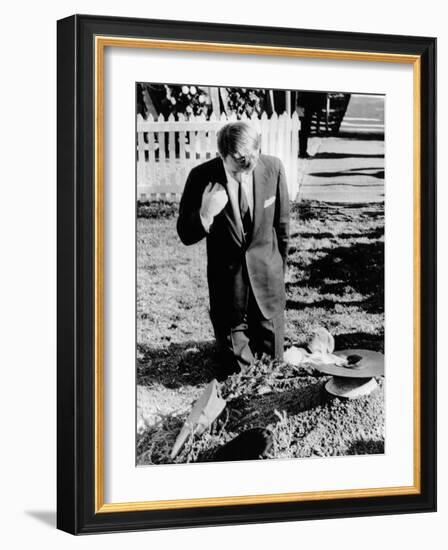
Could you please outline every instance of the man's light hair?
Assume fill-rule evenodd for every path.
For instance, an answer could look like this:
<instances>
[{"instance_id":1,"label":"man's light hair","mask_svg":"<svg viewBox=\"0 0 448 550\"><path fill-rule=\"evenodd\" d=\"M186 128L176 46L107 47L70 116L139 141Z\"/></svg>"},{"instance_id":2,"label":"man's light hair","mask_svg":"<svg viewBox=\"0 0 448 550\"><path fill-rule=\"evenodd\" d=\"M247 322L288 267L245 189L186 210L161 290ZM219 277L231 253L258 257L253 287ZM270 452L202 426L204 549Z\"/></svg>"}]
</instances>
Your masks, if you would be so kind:
<instances>
[{"instance_id":1,"label":"man's light hair","mask_svg":"<svg viewBox=\"0 0 448 550\"><path fill-rule=\"evenodd\" d=\"M260 152L261 136L253 126L243 121L238 121L226 124L218 131L217 138L218 151L223 159L230 155L248 156L252 157L256 155Z\"/></svg>"}]
</instances>

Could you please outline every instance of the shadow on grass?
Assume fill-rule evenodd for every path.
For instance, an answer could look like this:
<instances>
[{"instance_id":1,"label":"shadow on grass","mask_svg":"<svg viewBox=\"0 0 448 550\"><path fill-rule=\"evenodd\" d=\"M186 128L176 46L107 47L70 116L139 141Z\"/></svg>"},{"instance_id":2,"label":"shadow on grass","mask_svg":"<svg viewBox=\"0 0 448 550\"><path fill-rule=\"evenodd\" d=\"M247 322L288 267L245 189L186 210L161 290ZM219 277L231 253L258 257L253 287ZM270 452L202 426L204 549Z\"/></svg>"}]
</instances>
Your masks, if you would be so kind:
<instances>
[{"instance_id":1,"label":"shadow on grass","mask_svg":"<svg viewBox=\"0 0 448 550\"><path fill-rule=\"evenodd\" d=\"M349 447L346 454L349 455L361 455L384 454L385 448L384 441L366 440L357 440Z\"/></svg>"},{"instance_id":2,"label":"shadow on grass","mask_svg":"<svg viewBox=\"0 0 448 550\"><path fill-rule=\"evenodd\" d=\"M384 158L385 154L370 154L348 153L323 152L321 153L317 153L312 159L336 159L357 158Z\"/></svg>"},{"instance_id":3,"label":"shadow on grass","mask_svg":"<svg viewBox=\"0 0 448 550\"><path fill-rule=\"evenodd\" d=\"M381 238L384 234L384 230L381 226L372 230L364 232L339 233L323 232L299 232L294 236L301 238L311 238L317 240L327 239L331 238L340 240L343 239L354 239L358 238L376 239ZM296 248L292 246L290 249L290 253L296 252ZM324 248L319 248L320 251Z\"/></svg>"},{"instance_id":4,"label":"shadow on grass","mask_svg":"<svg viewBox=\"0 0 448 550\"><path fill-rule=\"evenodd\" d=\"M360 132L348 131L340 130L337 135L337 137L346 140L344 141L353 140L358 142L361 141L384 141L384 132L375 132L373 129L369 132Z\"/></svg>"},{"instance_id":5,"label":"shadow on grass","mask_svg":"<svg viewBox=\"0 0 448 550\"><path fill-rule=\"evenodd\" d=\"M377 228L361 233L340 233L336 236L340 239L364 238L371 239L371 240L376 239L381 239L384 235L384 227L377 227Z\"/></svg>"},{"instance_id":6,"label":"shadow on grass","mask_svg":"<svg viewBox=\"0 0 448 550\"><path fill-rule=\"evenodd\" d=\"M347 170L332 172L326 172L328 171L320 172L312 172L307 175L314 177L333 178L353 176L366 176L373 177L379 179L384 179L384 170L377 170L374 172L367 172L362 170L373 170L370 168L363 168L356 171L351 170ZM339 181L334 185L343 185Z\"/></svg>"},{"instance_id":7,"label":"shadow on grass","mask_svg":"<svg viewBox=\"0 0 448 550\"><path fill-rule=\"evenodd\" d=\"M335 344L335 350L354 349L367 349L384 353L384 333L374 334L362 332L353 332L355 333L334 334Z\"/></svg>"},{"instance_id":8,"label":"shadow on grass","mask_svg":"<svg viewBox=\"0 0 448 550\"><path fill-rule=\"evenodd\" d=\"M306 308L317 308L322 309L333 310L337 305L354 306L358 306L363 307L370 301L366 299L358 300L350 300L324 299L320 299L312 301L292 300L288 299L286 303L286 310L303 310Z\"/></svg>"},{"instance_id":9,"label":"shadow on grass","mask_svg":"<svg viewBox=\"0 0 448 550\"><path fill-rule=\"evenodd\" d=\"M360 242L333 248L323 258L319 258L307 265L302 265L298 262L292 262L292 265L301 269L307 273L305 280L287 284L290 290L295 286L303 286L312 287L320 294L332 294L340 297L340 300L319 299L312 302L308 302L288 299L287 304L287 309L300 309L304 307L333 307L337 304L352 305L358 305L367 312L375 313L384 312L384 244L381 240L366 243ZM349 285L356 292L364 297L360 300L351 301L343 298Z\"/></svg>"},{"instance_id":10,"label":"shadow on grass","mask_svg":"<svg viewBox=\"0 0 448 550\"><path fill-rule=\"evenodd\" d=\"M200 342L196 341L189 341L181 343L174 343L162 348L154 348L145 344L137 344L137 376L139 383L143 385L155 382L163 385L168 388L175 389L188 385L199 385L211 381L215 376L214 372L218 365L218 358L215 343L211 341Z\"/></svg>"},{"instance_id":11,"label":"shadow on grass","mask_svg":"<svg viewBox=\"0 0 448 550\"><path fill-rule=\"evenodd\" d=\"M309 269L309 275L310 283L322 293L326 293L338 291L342 294L346 285L350 285L356 292L364 296L363 309L369 312L384 312L384 244L381 240L367 243L355 243L348 247L343 246L333 249L330 254L312 263ZM337 289L334 283L328 280L339 281Z\"/></svg>"},{"instance_id":12,"label":"shadow on grass","mask_svg":"<svg viewBox=\"0 0 448 550\"><path fill-rule=\"evenodd\" d=\"M291 216L293 220L295 218L302 223L314 220L321 221L328 219L340 221L353 221L354 216L362 220L363 217L384 217L384 202L335 202L327 203L323 201L309 200L301 200L303 201L291 203ZM295 236L291 235L292 239Z\"/></svg>"}]
</instances>

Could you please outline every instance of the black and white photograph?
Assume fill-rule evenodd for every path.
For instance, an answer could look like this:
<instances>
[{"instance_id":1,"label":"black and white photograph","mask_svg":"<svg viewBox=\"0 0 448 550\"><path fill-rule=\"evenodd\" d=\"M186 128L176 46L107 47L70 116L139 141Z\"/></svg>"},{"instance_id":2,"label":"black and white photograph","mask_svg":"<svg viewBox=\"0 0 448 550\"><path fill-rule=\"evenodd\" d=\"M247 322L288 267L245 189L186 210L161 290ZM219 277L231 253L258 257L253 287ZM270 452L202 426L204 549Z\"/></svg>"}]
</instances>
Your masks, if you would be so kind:
<instances>
[{"instance_id":1,"label":"black and white photograph","mask_svg":"<svg viewBox=\"0 0 448 550\"><path fill-rule=\"evenodd\" d=\"M136 88L136 295L137 465L323 457L385 453L384 366L384 96L332 91L259 89L182 84L138 82Z\"/></svg>"},{"instance_id":2,"label":"black and white photograph","mask_svg":"<svg viewBox=\"0 0 448 550\"><path fill-rule=\"evenodd\" d=\"M448 368L437 368L448 329L448 260L443 235L448 233L448 167L443 154L447 149L448 37L442 2L402 3L380 0L366 6L355 0L259 3L209 0L154 2L103 0L36 3L24 0L6 4L2 35L2 193L1 197L2 271L2 536L6 550L41 545L47 550L115 550L130 545L159 550L272 550L282 544L316 549L376 550L382 542L408 550L438 549L446 536L448 517L448 475L442 466L448 459L446 432Z\"/></svg>"}]
</instances>

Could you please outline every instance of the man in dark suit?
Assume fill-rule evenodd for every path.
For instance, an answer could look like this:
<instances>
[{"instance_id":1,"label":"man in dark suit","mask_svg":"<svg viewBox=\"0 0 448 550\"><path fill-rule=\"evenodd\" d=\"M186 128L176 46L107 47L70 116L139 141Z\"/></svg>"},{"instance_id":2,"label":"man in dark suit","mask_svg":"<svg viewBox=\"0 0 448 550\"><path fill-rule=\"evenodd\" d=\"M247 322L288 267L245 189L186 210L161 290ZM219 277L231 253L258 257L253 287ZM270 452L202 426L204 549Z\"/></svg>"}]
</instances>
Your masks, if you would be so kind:
<instances>
[{"instance_id":1,"label":"man in dark suit","mask_svg":"<svg viewBox=\"0 0 448 550\"><path fill-rule=\"evenodd\" d=\"M189 174L181 200L177 228L180 238L184 244L191 245L207 237L207 271L210 301L210 315L221 356L221 369L217 377L221 380L253 363L255 355L267 354L279 358L283 357L285 289L284 281L289 239L289 197L283 165L278 158L260 154L260 136L254 128L244 121L226 124L218 133L218 148L220 156L195 167Z\"/></svg>"},{"instance_id":2,"label":"man in dark suit","mask_svg":"<svg viewBox=\"0 0 448 550\"><path fill-rule=\"evenodd\" d=\"M323 108L325 108L327 95L326 93L318 92L307 92L303 91L298 93L297 102L297 107L301 123L301 126L299 134L299 158L309 158L310 156L307 151L308 145L308 139L311 134L311 130L313 115L317 114L317 126L319 131L319 122L320 118L319 113L321 113Z\"/></svg>"}]
</instances>

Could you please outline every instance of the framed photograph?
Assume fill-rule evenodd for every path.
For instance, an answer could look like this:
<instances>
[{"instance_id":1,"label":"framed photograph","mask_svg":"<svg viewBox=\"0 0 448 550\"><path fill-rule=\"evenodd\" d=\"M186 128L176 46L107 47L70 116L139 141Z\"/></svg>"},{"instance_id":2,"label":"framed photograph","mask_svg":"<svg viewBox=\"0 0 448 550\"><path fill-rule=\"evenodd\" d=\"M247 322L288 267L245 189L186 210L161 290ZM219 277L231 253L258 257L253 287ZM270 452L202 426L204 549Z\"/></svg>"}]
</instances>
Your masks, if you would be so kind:
<instances>
[{"instance_id":1,"label":"framed photograph","mask_svg":"<svg viewBox=\"0 0 448 550\"><path fill-rule=\"evenodd\" d=\"M436 42L434 38L75 15L58 23L58 528L74 534L435 511L436 505L436 375L435 94Z\"/></svg>"}]
</instances>

